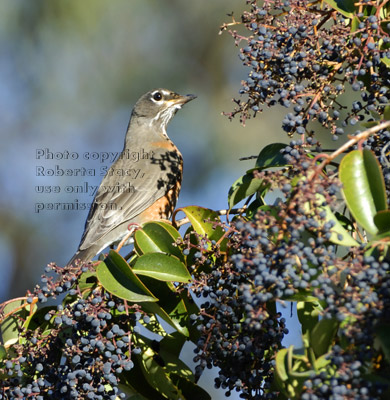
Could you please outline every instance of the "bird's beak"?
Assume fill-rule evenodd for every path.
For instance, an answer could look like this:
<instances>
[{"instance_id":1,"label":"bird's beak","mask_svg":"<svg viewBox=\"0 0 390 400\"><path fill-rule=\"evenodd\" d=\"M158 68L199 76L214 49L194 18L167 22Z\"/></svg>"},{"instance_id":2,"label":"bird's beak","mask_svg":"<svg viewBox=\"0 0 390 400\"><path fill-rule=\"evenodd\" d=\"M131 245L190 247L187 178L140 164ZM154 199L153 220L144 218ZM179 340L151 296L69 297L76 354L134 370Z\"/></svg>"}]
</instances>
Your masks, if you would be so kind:
<instances>
[{"instance_id":1,"label":"bird's beak","mask_svg":"<svg viewBox=\"0 0 390 400\"><path fill-rule=\"evenodd\" d=\"M173 105L177 105L181 106L190 101L196 98L197 98L197 96L193 94L190 94L186 95L176 95L178 96L168 101Z\"/></svg>"},{"instance_id":2,"label":"bird's beak","mask_svg":"<svg viewBox=\"0 0 390 400\"><path fill-rule=\"evenodd\" d=\"M197 96L193 94L190 94L186 95L182 96L182 97L184 100L183 104L184 104L196 98L197 98Z\"/></svg>"}]
</instances>

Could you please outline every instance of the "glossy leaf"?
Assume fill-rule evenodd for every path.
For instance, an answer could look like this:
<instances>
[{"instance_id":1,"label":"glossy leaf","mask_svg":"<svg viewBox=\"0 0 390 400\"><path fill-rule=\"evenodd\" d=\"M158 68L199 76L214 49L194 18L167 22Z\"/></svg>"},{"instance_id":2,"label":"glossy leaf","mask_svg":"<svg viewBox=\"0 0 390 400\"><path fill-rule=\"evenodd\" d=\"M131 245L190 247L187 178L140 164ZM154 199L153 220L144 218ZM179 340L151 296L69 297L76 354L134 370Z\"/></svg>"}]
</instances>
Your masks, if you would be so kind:
<instances>
[{"instance_id":1,"label":"glossy leaf","mask_svg":"<svg viewBox=\"0 0 390 400\"><path fill-rule=\"evenodd\" d=\"M130 397L127 397L128 400L147 400L151 397L145 397L138 393L133 395L131 393ZM118 387L121 389L121 385L119 383ZM155 398L154 396L153 398L157 400L156 396ZM125 392L126 394L126 390L122 390ZM128 389L127 387L126 389Z\"/></svg>"},{"instance_id":2,"label":"glossy leaf","mask_svg":"<svg viewBox=\"0 0 390 400\"><path fill-rule=\"evenodd\" d=\"M353 18L355 9L354 3L356 2L353 0L325 0L326 3L331 7L339 12L343 15L349 18Z\"/></svg>"},{"instance_id":3,"label":"glossy leaf","mask_svg":"<svg viewBox=\"0 0 390 400\"><path fill-rule=\"evenodd\" d=\"M174 332L173 333L165 336L159 343L159 347L161 351L169 353L171 357L172 356L178 358L183 347L186 342L186 338L181 335Z\"/></svg>"},{"instance_id":4,"label":"glossy leaf","mask_svg":"<svg viewBox=\"0 0 390 400\"><path fill-rule=\"evenodd\" d=\"M19 338L19 331L18 329L21 325L21 321L29 318L31 306L32 308L32 313L37 309L36 305L31 305L27 303L25 298L19 298L11 301L2 308L3 315L10 314L0 323L0 336L1 344L6 348L18 342Z\"/></svg>"},{"instance_id":5,"label":"glossy leaf","mask_svg":"<svg viewBox=\"0 0 390 400\"><path fill-rule=\"evenodd\" d=\"M6 358L7 357L7 353L5 347L2 345L0 345L0 360L2 360Z\"/></svg>"},{"instance_id":6,"label":"glossy leaf","mask_svg":"<svg viewBox=\"0 0 390 400\"><path fill-rule=\"evenodd\" d=\"M386 325L381 325L376 328L376 341L379 345L382 350L385 357L388 362L390 361L390 337L389 333L390 329L390 325L388 324L384 324Z\"/></svg>"},{"instance_id":7,"label":"glossy leaf","mask_svg":"<svg viewBox=\"0 0 390 400\"><path fill-rule=\"evenodd\" d=\"M366 121L368 122L364 122L360 123L361 126L366 128L370 128L375 126L379 124L379 121Z\"/></svg>"},{"instance_id":8,"label":"glossy leaf","mask_svg":"<svg viewBox=\"0 0 390 400\"><path fill-rule=\"evenodd\" d=\"M274 143L269 145L268 145L262 149L258 156L257 161L256 159L255 169L264 169L274 167L280 167L288 165L284 156L280 151L285 148L287 144L279 143Z\"/></svg>"},{"instance_id":9,"label":"glossy leaf","mask_svg":"<svg viewBox=\"0 0 390 400\"><path fill-rule=\"evenodd\" d=\"M275 362L275 369L273 385L275 390L276 391L280 392L280 396L284 399L289 399L290 397L286 389L286 387L289 377L287 373L286 364L287 348L282 348L284 349L280 349L276 355Z\"/></svg>"},{"instance_id":10,"label":"glossy leaf","mask_svg":"<svg viewBox=\"0 0 390 400\"><path fill-rule=\"evenodd\" d=\"M358 30L360 22L359 17L358 19L355 15L352 19L351 24L351 32L356 32L354 31Z\"/></svg>"},{"instance_id":11,"label":"glossy leaf","mask_svg":"<svg viewBox=\"0 0 390 400\"><path fill-rule=\"evenodd\" d=\"M175 400L179 400L182 398L180 392L177 387L173 383L163 368L156 362L154 357L155 353L150 349L145 351L140 355L141 361L142 370L144 374L147 381L154 387L163 394L169 399Z\"/></svg>"},{"instance_id":12,"label":"glossy leaf","mask_svg":"<svg viewBox=\"0 0 390 400\"><path fill-rule=\"evenodd\" d=\"M337 320L331 318L329 319L323 318L315 326L310 333L310 343L314 352L317 358L327 353L333 341L338 328L339 324Z\"/></svg>"},{"instance_id":13,"label":"glossy leaf","mask_svg":"<svg viewBox=\"0 0 390 400\"><path fill-rule=\"evenodd\" d=\"M181 360L179 359L180 351L185 342L185 338L182 336L174 332L175 336L167 335L159 343L159 348L158 353L164 362L165 366L165 370L169 375L174 374L178 377L185 378L194 383L195 379L191 369Z\"/></svg>"},{"instance_id":14,"label":"glossy leaf","mask_svg":"<svg viewBox=\"0 0 390 400\"><path fill-rule=\"evenodd\" d=\"M191 380L187 378L182 377L176 374L171 374L170 376L172 380L182 393L182 400L211 400L211 397L204 389L197 385Z\"/></svg>"},{"instance_id":15,"label":"glossy leaf","mask_svg":"<svg viewBox=\"0 0 390 400\"><path fill-rule=\"evenodd\" d=\"M386 120L390 120L390 106L385 106L383 114L383 119Z\"/></svg>"},{"instance_id":16,"label":"glossy leaf","mask_svg":"<svg viewBox=\"0 0 390 400\"><path fill-rule=\"evenodd\" d=\"M188 288L179 292L182 299L182 303L178 304L177 308L170 313L172 318L176 318L177 314L179 317L185 312L186 313L184 317L182 317L181 326L185 321L188 331L190 340L195 343L197 342L200 336L200 332L197 328L198 326L191 318L191 314L199 315L199 310L198 306L191 296L188 292Z\"/></svg>"},{"instance_id":17,"label":"glossy leaf","mask_svg":"<svg viewBox=\"0 0 390 400\"><path fill-rule=\"evenodd\" d=\"M133 270L136 274L141 275L149 276L156 279L164 281L170 281L187 283L191 281L191 277L185 265L176 258L172 256L160 253L149 253L141 256L137 259L133 267Z\"/></svg>"},{"instance_id":18,"label":"glossy leaf","mask_svg":"<svg viewBox=\"0 0 390 400\"><path fill-rule=\"evenodd\" d=\"M158 303L154 302L143 302L145 303L141 303L142 310L143 310L148 314L154 314L158 316L167 323L173 328L183 335L187 337L189 336L189 333L187 327L180 324L181 321L170 317L170 316Z\"/></svg>"},{"instance_id":19,"label":"glossy leaf","mask_svg":"<svg viewBox=\"0 0 390 400\"><path fill-rule=\"evenodd\" d=\"M378 230L374 222L374 217L377 212L386 209L386 200L384 183L383 178L378 162L372 152L368 150L361 151L357 150L351 152L344 157L341 162L339 176L343 186L342 190L347 205L350 211L358 223L369 233L376 234Z\"/></svg>"},{"instance_id":20,"label":"glossy leaf","mask_svg":"<svg viewBox=\"0 0 390 400\"><path fill-rule=\"evenodd\" d=\"M236 180L231 187L228 194L228 205L230 209L235 205L244 199L265 188L265 186L262 179L254 178L253 173L249 172Z\"/></svg>"},{"instance_id":21,"label":"glossy leaf","mask_svg":"<svg viewBox=\"0 0 390 400\"><path fill-rule=\"evenodd\" d=\"M302 327L302 333L304 334L308 331L312 330L318 322L319 318L320 307L318 303L312 302L305 302L299 301L301 302L297 302L297 314Z\"/></svg>"},{"instance_id":22,"label":"glossy leaf","mask_svg":"<svg viewBox=\"0 0 390 400\"><path fill-rule=\"evenodd\" d=\"M284 296L283 295L282 300L289 301L295 301L300 302L298 301L309 302L313 302L318 303L318 298L312 295L311 292L303 290L298 290L297 292L290 296Z\"/></svg>"},{"instance_id":23,"label":"glossy leaf","mask_svg":"<svg viewBox=\"0 0 390 400\"><path fill-rule=\"evenodd\" d=\"M281 381L284 382L288 380L289 378L286 368L286 358L288 350L289 349L284 348L280 349L276 355L276 371Z\"/></svg>"},{"instance_id":24,"label":"glossy leaf","mask_svg":"<svg viewBox=\"0 0 390 400\"><path fill-rule=\"evenodd\" d=\"M379 234L388 232L390 235L390 210L382 210L384 211L379 211L374 217L374 222L379 231Z\"/></svg>"},{"instance_id":25,"label":"glossy leaf","mask_svg":"<svg viewBox=\"0 0 390 400\"><path fill-rule=\"evenodd\" d=\"M213 230L213 221L220 221L219 215L215 211L205 208L197 206L190 206L182 208L177 209L185 213L195 231L199 234L203 236L207 236L210 240L214 240L218 241L224 234L224 230L220 226L216 226Z\"/></svg>"},{"instance_id":26,"label":"glossy leaf","mask_svg":"<svg viewBox=\"0 0 390 400\"><path fill-rule=\"evenodd\" d=\"M97 281L96 271L92 271L88 270L87 271L82 273L79 280L78 285L79 289L83 292L88 291L86 290L92 291L93 289L97 284L98 279ZM69 300L71 300L70 297Z\"/></svg>"},{"instance_id":27,"label":"glossy leaf","mask_svg":"<svg viewBox=\"0 0 390 400\"><path fill-rule=\"evenodd\" d=\"M135 303L146 302L153 302L158 301L135 274L127 263L118 253L113 250L112 249L106 259L97 266L97 276L100 282L106 290L118 297Z\"/></svg>"},{"instance_id":28,"label":"glossy leaf","mask_svg":"<svg viewBox=\"0 0 390 400\"><path fill-rule=\"evenodd\" d=\"M29 321L25 325L27 329L32 330L39 328L42 330L49 329L51 329L51 324L50 320L48 321L45 320L45 316L48 312L52 310L56 310L58 308L55 306L45 306L47 307L42 307L38 309L31 316L26 322Z\"/></svg>"},{"instance_id":29,"label":"glossy leaf","mask_svg":"<svg viewBox=\"0 0 390 400\"><path fill-rule=\"evenodd\" d=\"M378 211L387 210L387 201L386 188L384 178L380 164L377 158L371 150L367 150L363 150L364 164L367 172L368 180L373 197L376 209Z\"/></svg>"},{"instance_id":30,"label":"glossy leaf","mask_svg":"<svg viewBox=\"0 0 390 400\"><path fill-rule=\"evenodd\" d=\"M137 357L142 364L138 364L139 368L143 373L149 384L158 388L165 397L170 399L191 400L209 400L210 396L204 390L194 383L194 376L190 368L182 361L177 358L184 343L183 337L175 333L174 334L165 336L158 344L158 350L152 350L153 346L152 340L146 337L138 335L137 340L139 345L146 349L143 354Z\"/></svg>"},{"instance_id":31,"label":"glossy leaf","mask_svg":"<svg viewBox=\"0 0 390 400\"><path fill-rule=\"evenodd\" d=\"M382 63L384 63L389 69L390 67L390 59L388 57L384 57L380 59Z\"/></svg>"},{"instance_id":32,"label":"glossy leaf","mask_svg":"<svg viewBox=\"0 0 390 400\"><path fill-rule=\"evenodd\" d=\"M325 197L323 195L316 193L316 201L315 208L316 208L325 212L325 218L314 217L321 226L328 222L332 222L333 226L330 231L331 231L331 235L329 239L332 243L349 247L354 246L359 246L359 243L352 238L352 237L339 221L328 205L323 205L325 201ZM310 212L312 205L311 203L307 202L304 206L307 212Z\"/></svg>"},{"instance_id":33,"label":"glossy leaf","mask_svg":"<svg viewBox=\"0 0 390 400\"><path fill-rule=\"evenodd\" d=\"M137 355L132 355L132 360L134 363L134 367L130 371L126 371L122 374L121 383L125 379L126 387L131 387L137 394L134 396L143 396L139 398L142 399L166 400L166 397L159 393L151 383L146 379L145 372L141 364L141 356ZM138 399L138 397L131 396L130 399Z\"/></svg>"},{"instance_id":34,"label":"glossy leaf","mask_svg":"<svg viewBox=\"0 0 390 400\"><path fill-rule=\"evenodd\" d=\"M318 371L319 370L324 368L331 363L331 361L328 356L329 355L323 355L315 360L315 367Z\"/></svg>"},{"instance_id":35,"label":"glossy leaf","mask_svg":"<svg viewBox=\"0 0 390 400\"><path fill-rule=\"evenodd\" d=\"M252 219L253 219L260 207L264 206L264 202L260 199L255 199L257 200L252 201L248 207L245 212L247 218Z\"/></svg>"},{"instance_id":36,"label":"glossy leaf","mask_svg":"<svg viewBox=\"0 0 390 400\"><path fill-rule=\"evenodd\" d=\"M160 317L172 327L186 337L190 337L189 327L190 323L189 318L189 313L185 303L180 293L177 293L175 287L170 283L156 280L147 276L142 276L140 278L144 284L148 287L155 297L159 299L157 303L143 303L142 306L143 310L149 314L154 314Z\"/></svg>"},{"instance_id":37,"label":"glossy leaf","mask_svg":"<svg viewBox=\"0 0 390 400\"><path fill-rule=\"evenodd\" d=\"M172 245L180 237L180 233L170 224L163 222L150 222L143 225L142 229L136 230L134 237L134 243L135 249L139 255L158 252L174 255L180 259L184 258L178 247Z\"/></svg>"}]
</instances>

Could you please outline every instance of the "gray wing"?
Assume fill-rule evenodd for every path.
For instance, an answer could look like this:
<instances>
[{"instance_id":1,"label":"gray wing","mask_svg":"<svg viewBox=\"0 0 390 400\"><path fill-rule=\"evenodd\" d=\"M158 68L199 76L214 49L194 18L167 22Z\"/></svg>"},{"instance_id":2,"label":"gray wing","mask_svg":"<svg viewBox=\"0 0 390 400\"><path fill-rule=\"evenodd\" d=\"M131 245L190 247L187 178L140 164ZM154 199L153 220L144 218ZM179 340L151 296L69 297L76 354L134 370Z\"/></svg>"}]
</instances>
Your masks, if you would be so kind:
<instances>
[{"instance_id":1,"label":"gray wing","mask_svg":"<svg viewBox=\"0 0 390 400\"><path fill-rule=\"evenodd\" d=\"M79 246L80 250L90 247L122 223L130 221L160 198L166 194L168 190L175 186L176 181L181 180L182 170L182 159L179 152L162 149L155 149L152 159L141 159L136 162L128 159L118 159L111 167L112 171L119 171L128 170L130 175L106 175L103 179L94 199L86 221L84 233ZM117 184L121 187L130 189L122 192L115 189Z\"/></svg>"}]
</instances>

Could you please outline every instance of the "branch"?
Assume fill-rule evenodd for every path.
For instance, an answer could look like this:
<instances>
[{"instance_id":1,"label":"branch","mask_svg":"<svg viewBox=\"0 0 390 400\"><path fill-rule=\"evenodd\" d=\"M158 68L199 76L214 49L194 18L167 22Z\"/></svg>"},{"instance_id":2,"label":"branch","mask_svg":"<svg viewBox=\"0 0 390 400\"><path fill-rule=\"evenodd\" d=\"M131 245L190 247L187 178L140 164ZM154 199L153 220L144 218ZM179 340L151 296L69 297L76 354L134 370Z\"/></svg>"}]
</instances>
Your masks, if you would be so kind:
<instances>
[{"instance_id":1,"label":"branch","mask_svg":"<svg viewBox=\"0 0 390 400\"><path fill-rule=\"evenodd\" d=\"M353 137L330 155L322 154L318 156L326 157L316 168L314 173L310 179L311 180L321 172L325 166L334 160L338 156L344 152L349 148L355 144L361 141L365 140L371 135L381 130L388 128L390 125L390 120L383 122L360 133Z\"/></svg>"}]
</instances>

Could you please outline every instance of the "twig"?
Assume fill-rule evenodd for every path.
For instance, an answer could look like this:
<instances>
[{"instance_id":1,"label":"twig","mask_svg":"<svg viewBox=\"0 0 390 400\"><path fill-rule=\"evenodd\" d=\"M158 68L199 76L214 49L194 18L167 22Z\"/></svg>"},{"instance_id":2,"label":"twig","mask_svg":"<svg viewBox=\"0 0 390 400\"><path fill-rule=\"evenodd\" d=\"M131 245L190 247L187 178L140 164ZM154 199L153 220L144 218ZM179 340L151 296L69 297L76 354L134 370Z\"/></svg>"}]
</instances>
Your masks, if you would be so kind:
<instances>
[{"instance_id":1,"label":"twig","mask_svg":"<svg viewBox=\"0 0 390 400\"><path fill-rule=\"evenodd\" d=\"M252 156L243 157L239 158L239 161L243 161L247 160L256 159L259 157L255 155L254 155Z\"/></svg>"},{"instance_id":2,"label":"twig","mask_svg":"<svg viewBox=\"0 0 390 400\"><path fill-rule=\"evenodd\" d=\"M331 162L338 156L344 152L350 147L357 143L362 141L366 139L371 135L390 126L390 120L383 122L360 133L353 137L330 155L323 154L324 157L326 157L316 168L313 175L308 179L312 180L322 171L325 166Z\"/></svg>"}]
</instances>

